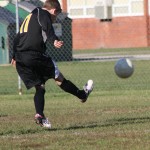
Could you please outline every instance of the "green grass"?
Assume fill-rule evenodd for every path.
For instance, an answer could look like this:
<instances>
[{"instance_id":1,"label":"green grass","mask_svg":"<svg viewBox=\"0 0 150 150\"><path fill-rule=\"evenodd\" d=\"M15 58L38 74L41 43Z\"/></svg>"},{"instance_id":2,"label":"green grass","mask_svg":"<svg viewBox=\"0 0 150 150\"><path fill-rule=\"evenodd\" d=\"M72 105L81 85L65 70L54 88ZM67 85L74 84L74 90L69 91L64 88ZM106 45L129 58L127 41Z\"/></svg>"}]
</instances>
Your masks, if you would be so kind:
<instances>
[{"instance_id":1,"label":"green grass","mask_svg":"<svg viewBox=\"0 0 150 150\"><path fill-rule=\"evenodd\" d=\"M108 48L94 49L90 50L92 49L86 50L74 50L73 53L74 55L79 54L86 54L90 55L91 54L95 54L97 56L101 56L108 55L106 56L117 55L133 55L137 54L135 55L139 54L137 55L142 54L150 54L150 48L148 47L141 47L137 48Z\"/></svg>"},{"instance_id":2,"label":"green grass","mask_svg":"<svg viewBox=\"0 0 150 150\"><path fill-rule=\"evenodd\" d=\"M56 86L53 81L49 81L46 85L47 90L46 97L45 113L51 122L52 124L52 130L46 130L36 125L33 120L35 112L34 111L33 98L34 88L30 91L26 91L23 85L23 95L19 97L17 90L17 75L14 68L10 67L0 67L0 114L0 149L5 150L31 150L35 149L44 150L85 150L133 150L150 150L150 93L150 67L149 69L150 61L133 61L135 68L133 76L127 79L121 79L116 76L113 70L114 62L70 62L58 63L59 68L64 73L66 77L74 82L81 88L88 78L92 78L94 80L95 86L94 90L90 96L89 100L83 104L75 97L66 93L65 93Z\"/></svg>"}]
</instances>

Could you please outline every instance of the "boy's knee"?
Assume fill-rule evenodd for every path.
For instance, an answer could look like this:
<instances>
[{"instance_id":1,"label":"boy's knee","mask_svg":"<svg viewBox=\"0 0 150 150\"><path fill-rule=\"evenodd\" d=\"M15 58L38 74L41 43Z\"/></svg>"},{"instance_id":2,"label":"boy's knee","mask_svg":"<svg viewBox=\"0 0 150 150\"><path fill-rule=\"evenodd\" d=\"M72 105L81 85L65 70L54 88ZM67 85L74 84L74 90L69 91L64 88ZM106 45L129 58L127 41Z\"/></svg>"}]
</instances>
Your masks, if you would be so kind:
<instances>
[{"instance_id":1,"label":"boy's knee","mask_svg":"<svg viewBox=\"0 0 150 150\"><path fill-rule=\"evenodd\" d=\"M55 79L56 84L59 86L61 85L65 78L64 77L60 72L60 75L56 78Z\"/></svg>"},{"instance_id":2,"label":"boy's knee","mask_svg":"<svg viewBox=\"0 0 150 150\"><path fill-rule=\"evenodd\" d=\"M35 87L36 91L40 92L44 92L45 94L45 85L43 84L39 85L36 85Z\"/></svg>"}]
</instances>

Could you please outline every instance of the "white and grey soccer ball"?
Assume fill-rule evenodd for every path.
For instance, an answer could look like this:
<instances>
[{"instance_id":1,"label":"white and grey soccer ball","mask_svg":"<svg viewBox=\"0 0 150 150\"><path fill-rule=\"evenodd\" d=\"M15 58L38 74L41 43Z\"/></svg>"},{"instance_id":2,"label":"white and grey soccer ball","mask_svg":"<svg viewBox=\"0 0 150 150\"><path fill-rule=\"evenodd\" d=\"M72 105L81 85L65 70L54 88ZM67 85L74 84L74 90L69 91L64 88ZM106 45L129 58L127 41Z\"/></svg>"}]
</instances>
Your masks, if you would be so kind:
<instances>
[{"instance_id":1,"label":"white and grey soccer ball","mask_svg":"<svg viewBox=\"0 0 150 150\"><path fill-rule=\"evenodd\" d=\"M133 73L134 71L134 67L131 60L127 58L122 58L118 60L115 65L114 69L117 76L121 78L126 78L130 77Z\"/></svg>"}]
</instances>

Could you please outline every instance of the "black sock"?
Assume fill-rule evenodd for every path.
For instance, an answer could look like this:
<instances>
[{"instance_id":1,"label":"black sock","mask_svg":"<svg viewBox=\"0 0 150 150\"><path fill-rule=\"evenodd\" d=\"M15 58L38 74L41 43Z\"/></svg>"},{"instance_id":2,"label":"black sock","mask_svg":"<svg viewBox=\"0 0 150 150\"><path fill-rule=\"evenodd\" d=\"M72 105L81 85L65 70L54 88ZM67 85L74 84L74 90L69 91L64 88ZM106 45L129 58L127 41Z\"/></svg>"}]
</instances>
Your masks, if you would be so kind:
<instances>
[{"instance_id":1,"label":"black sock","mask_svg":"<svg viewBox=\"0 0 150 150\"><path fill-rule=\"evenodd\" d=\"M69 93L73 95L78 97L80 99L85 99L86 97L85 91L83 90L79 90L71 81L64 79L61 85L60 84L61 89L65 90L64 91Z\"/></svg>"},{"instance_id":2,"label":"black sock","mask_svg":"<svg viewBox=\"0 0 150 150\"><path fill-rule=\"evenodd\" d=\"M44 88L40 86L36 86L36 92L34 98L34 102L37 115L38 114L39 114L44 117L44 115L43 110L44 112L45 98L44 100L45 89Z\"/></svg>"}]
</instances>

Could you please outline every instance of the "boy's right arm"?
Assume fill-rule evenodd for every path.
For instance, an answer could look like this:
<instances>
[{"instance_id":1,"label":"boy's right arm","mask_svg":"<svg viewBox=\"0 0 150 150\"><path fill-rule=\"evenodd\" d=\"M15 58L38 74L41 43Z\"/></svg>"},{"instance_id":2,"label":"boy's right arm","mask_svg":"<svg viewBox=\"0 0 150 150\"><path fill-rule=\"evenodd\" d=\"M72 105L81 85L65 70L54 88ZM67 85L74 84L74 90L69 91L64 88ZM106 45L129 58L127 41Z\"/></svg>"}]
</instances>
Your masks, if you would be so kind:
<instances>
[{"instance_id":1,"label":"boy's right arm","mask_svg":"<svg viewBox=\"0 0 150 150\"><path fill-rule=\"evenodd\" d=\"M63 41L55 40L54 42L54 46L57 48L61 48L63 45L64 44Z\"/></svg>"}]
</instances>

